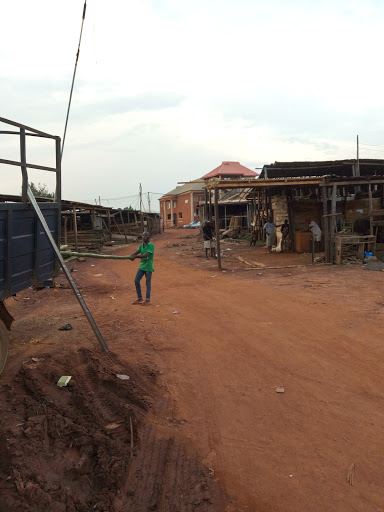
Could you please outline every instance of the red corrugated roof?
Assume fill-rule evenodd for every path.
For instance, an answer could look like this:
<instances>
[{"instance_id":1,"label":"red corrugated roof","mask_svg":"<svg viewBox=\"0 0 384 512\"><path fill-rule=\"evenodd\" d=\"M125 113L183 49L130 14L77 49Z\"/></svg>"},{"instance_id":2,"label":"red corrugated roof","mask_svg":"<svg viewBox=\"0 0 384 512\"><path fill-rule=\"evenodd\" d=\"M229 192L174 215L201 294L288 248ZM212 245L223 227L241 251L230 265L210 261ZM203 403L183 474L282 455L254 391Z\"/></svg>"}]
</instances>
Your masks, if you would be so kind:
<instances>
[{"instance_id":1,"label":"red corrugated roof","mask_svg":"<svg viewBox=\"0 0 384 512\"><path fill-rule=\"evenodd\" d=\"M229 175L236 176L253 177L257 177L259 174L243 166L238 162L234 162L224 161L221 165L202 177L202 179L206 179L221 176Z\"/></svg>"}]
</instances>

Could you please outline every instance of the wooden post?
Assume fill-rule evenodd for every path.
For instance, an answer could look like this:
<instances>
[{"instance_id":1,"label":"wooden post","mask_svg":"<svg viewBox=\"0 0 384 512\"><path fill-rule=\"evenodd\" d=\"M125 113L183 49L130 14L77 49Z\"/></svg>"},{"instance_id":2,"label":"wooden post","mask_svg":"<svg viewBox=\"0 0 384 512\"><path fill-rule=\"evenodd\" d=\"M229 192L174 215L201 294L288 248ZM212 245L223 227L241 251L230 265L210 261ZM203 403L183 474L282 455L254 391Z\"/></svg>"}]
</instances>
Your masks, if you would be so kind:
<instances>
[{"instance_id":1,"label":"wooden post","mask_svg":"<svg viewBox=\"0 0 384 512\"><path fill-rule=\"evenodd\" d=\"M120 235L122 234L119 226L116 220L115 215L113 216L113 220L116 225L118 232Z\"/></svg>"},{"instance_id":2,"label":"wooden post","mask_svg":"<svg viewBox=\"0 0 384 512\"><path fill-rule=\"evenodd\" d=\"M203 221L209 218L208 213L208 191L206 187L205 189L205 196L204 213L204 219L202 219Z\"/></svg>"},{"instance_id":3,"label":"wooden post","mask_svg":"<svg viewBox=\"0 0 384 512\"><path fill-rule=\"evenodd\" d=\"M144 231L144 217L142 212L140 212L140 217L141 229L141 233L145 232Z\"/></svg>"},{"instance_id":4,"label":"wooden post","mask_svg":"<svg viewBox=\"0 0 384 512\"><path fill-rule=\"evenodd\" d=\"M212 220L212 192L210 188L209 191L209 212L208 219L211 220ZM216 191L216 188L215 189Z\"/></svg>"},{"instance_id":5,"label":"wooden post","mask_svg":"<svg viewBox=\"0 0 384 512\"><path fill-rule=\"evenodd\" d=\"M75 244L75 249L77 253L78 251L78 240L77 225L76 212L76 208L77 207L73 206L73 216L74 226Z\"/></svg>"},{"instance_id":6,"label":"wooden post","mask_svg":"<svg viewBox=\"0 0 384 512\"><path fill-rule=\"evenodd\" d=\"M330 249L329 238L330 240L329 231L329 226L328 207L327 194L326 187L322 187L322 191L323 213L323 230L324 234L325 256L325 261L326 263L330 263Z\"/></svg>"},{"instance_id":7,"label":"wooden post","mask_svg":"<svg viewBox=\"0 0 384 512\"><path fill-rule=\"evenodd\" d=\"M370 226L370 235L373 235L373 209L372 190L370 182L368 186L369 200L369 208Z\"/></svg>"},{"instance_id":8,"label":"wooden post","mask_svg":"<svg viewBox=\"0 0 384 512\"><path fill-rule=\"evenodd\" d=\"M262 191L258 190L257 209L257 215L258 235L258 239L261 240L262 240L262 218L261 220L262 205L261 192Z\"/></svg>"},{"instance_id":9,"label":"wooden post","mask_svg":"<svg viewBox=\"0 0 384 512\"><path fill-rule=\"evenodd\" d=\"M214 192L214 206L215 220L216 242L216 249L217 257L218 269L220 270L222 269L221 264L221 257L220 236L220 232L219 228L220 220L219 216L218 197L219 196L218 192L218 188L215 187Z\"/></svg>"},{"instance_id":10,"label":"wooden post","mask_svg":"<svg viewBox=\"0 0 384 512\"><path fill-rule=\"evenodd\" d=\"M112 241L112 238L111 223L110 211L108 208L107 213L107 217L108 221L107 223L109 235L110 240L108 241Z\"/></svg>"},{"instance_id":11,"label":"wooden post","mask_svg":"<svg viewBox=\"0 0 384 512\"><path fill-rule=\"evenodd\" d=\"M335 262L334 239L336 228L336 202L337 186L335 183L332 188L332 193L331 214L332 214L330 224L331 224L330 237L330 262L333 263Z\"/></svg>"},{"instance_id":12,"label":"wooden post","mask_svg":"<svg viewBox=\"0 0 384 512\"><path fill-rule=\"evenodd\" d=\"M124 235L125 237L125 242L128 243L126 230L123 218L122 212L120 209L120 218L122 223Z\"/></svg>"},{"instance_id":13,"label":"wooden post","mask_svg":"<svg viewBox=\"0 0 384 512\"><path fill-rule=\"evenodd\" d=\"M341 264L342 245L340 236L336 236L335 239L335 263L337 264Z\"/></svg>"},{"instance_id":14,"label":"wooden post","mask_svg":"<svg viewBox=\"0 0 384 512\"><path fill-rule=\"evenodd\" d=\"M290 232L291 250L292 252L296 252L296 244L295 235L294 218L292 208L292 202L291 198L292 196L291 192L287 187L286 191L287 199L288 219Z\"/></svg>"},{"instance_id":15,"label":"wooden post","mask_svg":"<svg viewBox=\"0 0 384 512\"><path fill-rule=\"evenodd\" d=\"M67 229L68 219L68 218L65 214L64 219L64 245L68 245Z\"/></svg>"}]
</instances>

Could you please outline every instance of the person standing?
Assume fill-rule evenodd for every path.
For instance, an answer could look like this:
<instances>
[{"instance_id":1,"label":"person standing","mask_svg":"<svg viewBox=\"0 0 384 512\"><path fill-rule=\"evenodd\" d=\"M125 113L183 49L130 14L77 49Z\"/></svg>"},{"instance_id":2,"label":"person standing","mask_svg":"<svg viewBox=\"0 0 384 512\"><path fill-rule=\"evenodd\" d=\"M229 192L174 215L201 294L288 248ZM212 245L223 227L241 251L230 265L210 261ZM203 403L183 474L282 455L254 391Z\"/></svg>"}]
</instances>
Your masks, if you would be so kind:
<instances>
[{"instance_id":1,"label":"person standing","mask_svg":"<svg viewBox=\"0 0 384 512\"><path fill-rule=\"evenodd\" d=\"M154 271L153 261L154 257L154 244L150 242L151 234L147 231L145 231L142 236L143 243L139 247L130 257L132 261L138 257L141 261L134 281L138 299L131 304L147 306L150 305L151 285L152 274ZM144 275L146 276L146 299L144 302L143 300L140 282Z\"/></svg>"},{"instance_id":2,"label":"person standing","mask_svg":"<svg viewBox=\"0 0 384 512\"><path fill-rule=\"evenodd\" d=\"M318 224L309 217L305 219L307 223L308 221L309 227L308 231L311 231L314 244L314 250L316 249L316 245L318 249L319 248L322 234L322 232Z\"/></svg>"},{"instance_id":3,"label":"person standing","mask_svg":"<svg viewBox=\"0 0 384 512\"><path fill-rule=\"evenodd\" d=\"M310 219L312 218L308 217L305 219L307 223L308 221L309 227L308 231L311 231L315 242L320 242L321 240L322 232L320 228L316 222Z\"/></svg>"},{"instance_id":4,"label":"person standing","mask_svg":"<svg viewBox=\"0 0 384 512\"><path fill-rule=\"evenodd\" d=\"M203 236L206 258L209 259L209 255L208 252L210 248L210 253L211 257L215 257L215 245L213 239L213 229L211 224L209 220L205 220L203 228Z\"/></svg>"},{"instance_id":5,"label":"person standing","mask_svg":"<svg viewBox=\"0 0 384 512\"><path fill-rule=\"evenodd\" d=\"M272 247L275 243L276 238L275 231L275 225L271 216L266 223L265 223L263 228L266 234L266 243L268 251L268 253L272 253Z\"/></svg>"},{"instance_id":6,"label":"person standing","mask_svg":"<svg viewBox=\"0 0 384 512\"><path fill-rule=\"evenodd\" d=\"M290 234L288 221L289 220L285 219L284 224L281 225L281 232L282 236L281 243L281 251L283 252L288 251Z\"/></svg>"}]
</instances>

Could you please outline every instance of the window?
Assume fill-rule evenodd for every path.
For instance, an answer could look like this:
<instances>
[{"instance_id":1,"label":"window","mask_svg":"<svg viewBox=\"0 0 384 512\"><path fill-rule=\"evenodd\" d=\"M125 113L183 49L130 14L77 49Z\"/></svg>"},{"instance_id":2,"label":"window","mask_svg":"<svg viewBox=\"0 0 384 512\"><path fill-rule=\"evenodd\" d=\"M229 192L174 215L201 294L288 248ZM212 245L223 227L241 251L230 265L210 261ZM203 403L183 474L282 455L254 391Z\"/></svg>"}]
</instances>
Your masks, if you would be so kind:
<instances>
[{"instance_id":1,"label":"window","mask_svg":"<svg viewBox=\"0 0 384 512\"><path fill-rule=\"evenodd\" d=\"M185 203L188 203L188 199L185 199Z\"/></svg>"},{"instance_id":2,"label":"window","mask_svg":"<svg viewBox=\"0 0 384 512\"><path fill-rule=\"evenodd\" d=\"M167 209L170 209L170 202L168 202L167 205Z\"/></svg>"},{"instance_id":3,"label":"window","mask_svg":"<svg viewBox=\"0 0 384 512\"><path fill-rule=\"evenodd\" d=\"M176 201L173 201L173 206L175 209L176 205Z\"/></svg>"},{"instance_id":4,"label":"window","mask_svg":"<svg viewBox=\"0 0 384 512\"><path fill-rule=\"evenodd\" d=\"M167 217L168 220L171 220L171 214L168 214Z\"/></svg>"},{"instance_id":5,"label":"window","mask_svg":"<svg viewBox=\"0 0 384 512\"><path fill-rule=\"evenodd\" d=\"M182 211L181 213L180 211L178 215L181 220L182 218Z\"/></svg>"}]
</instances>

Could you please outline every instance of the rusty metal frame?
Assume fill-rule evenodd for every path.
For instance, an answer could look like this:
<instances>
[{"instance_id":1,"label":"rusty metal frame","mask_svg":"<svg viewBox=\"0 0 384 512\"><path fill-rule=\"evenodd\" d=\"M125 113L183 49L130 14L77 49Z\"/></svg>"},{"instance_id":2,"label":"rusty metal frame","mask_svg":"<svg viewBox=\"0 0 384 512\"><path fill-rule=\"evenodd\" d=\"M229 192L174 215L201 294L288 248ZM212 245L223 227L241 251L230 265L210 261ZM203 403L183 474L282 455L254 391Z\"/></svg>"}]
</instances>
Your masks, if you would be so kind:
<instances>
[{"instance_id":1,"label":"rusty metal frame","mask_svg":"<svg viewBox=\"0 0 384 512\"><path fill-rule=\"evenodd\" d=\"M57 259L73 290L98 340L104 351L108 352L108 347L93 318L76 284L68 270L61 255L60 250L55 241L37 202L28 183L28 168L39 169L56 173L56 184L54 202L58 204L58 214L57 223L58 243L60 244L61 232L61 140L59 136L54 136L4 118L0 117L0 122L19 128L19 131L0 131L0 134L10 134L19 135L20 139L20 161L6 160L0 158L0 163L17 166L21 168L22 178L22 202L26 205L30 204L33 208L39 220L42 225L56 255ZM35 136L45 138L53 139L55 143L56 166L55 168L28 163L26 159L26 136Z\"/></svg>"}]
</instances>

